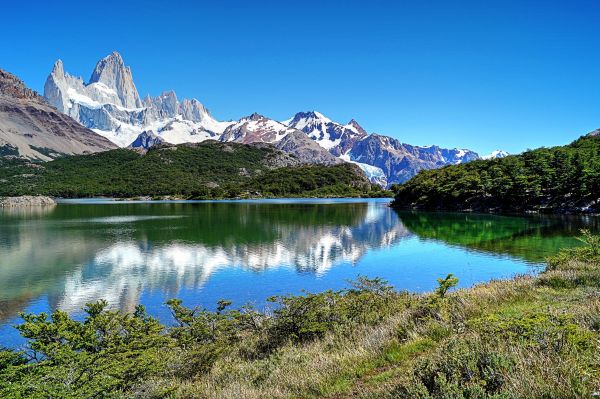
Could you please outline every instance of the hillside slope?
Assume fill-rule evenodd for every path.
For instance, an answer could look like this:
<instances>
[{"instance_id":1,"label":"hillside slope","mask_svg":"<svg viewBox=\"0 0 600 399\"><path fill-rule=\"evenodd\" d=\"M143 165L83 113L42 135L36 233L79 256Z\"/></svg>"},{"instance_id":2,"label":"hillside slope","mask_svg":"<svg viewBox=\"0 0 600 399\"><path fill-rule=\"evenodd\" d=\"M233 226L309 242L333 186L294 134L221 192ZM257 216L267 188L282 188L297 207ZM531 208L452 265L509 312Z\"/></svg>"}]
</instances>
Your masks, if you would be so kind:
<instances>
[{"instance_id":1,"label":"hillside slope","mask_svg":"<svg viewBox=\"0 0 600 399\"><path fill-rule=\"evenodd\" d=\"M408 182L395 188L396 195L392 206L406 208L417 208L433 210L463 210L520 212L527 211L558 212L600 212L600 136L590 134L579 139L569 145L532 150L519 155L496 159L475 161L470 163L433 170L422 171Z\"/></svg>"},{"instance_id":2,"label":"hillside slope","mask_svg":"<svg viewBox=\"0 0 600 399\"><path fill-rule=\"evenodd\" d=\"M0 69L0 155L12 155L44 160L48 160L64 154L79 154L96 152L116 148L111 142L79 124L79 123L50 105L34 91L26 87L22 81L15 76Z\"/></svg>"},{"instance_id":3,"label":"hillside slope","mask_svg":"<svg viewBox=\"0 0 600 399\"><path fill-rule=\"evenodd\" d=\"M350 164L330 166L301 164L298 159L267 144L255 144L251 145L206 141L198 144L164 145L152 148L145 154L125 149L119 149L90 155L65 157L46 163L38 164L20 160L0 159L0 196L9 196L30 194L63 197L79 197L108 196L121 198L139 196L190 198L228 198L274 196L348 196L371 195L372 186L357 166ZM373 189L381 195L381 190Z\"/></svg>"}]
</instances>

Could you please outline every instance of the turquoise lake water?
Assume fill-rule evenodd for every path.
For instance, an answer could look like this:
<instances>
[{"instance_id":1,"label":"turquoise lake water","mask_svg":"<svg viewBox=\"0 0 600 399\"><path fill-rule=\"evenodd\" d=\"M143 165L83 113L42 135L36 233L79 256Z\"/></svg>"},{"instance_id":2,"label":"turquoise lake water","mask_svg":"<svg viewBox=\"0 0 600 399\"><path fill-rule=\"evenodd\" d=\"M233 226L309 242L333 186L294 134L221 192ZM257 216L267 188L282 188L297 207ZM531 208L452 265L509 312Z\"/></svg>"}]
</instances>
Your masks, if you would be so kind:
<instances>
[{"instance_id":1,"label":"turquoise lake water","mask_svg":"<svg viewBox=\"0 0 600 399\"><path fill-rule=\"evenodd\" d=\"M19 347L24 343L13 326L19 322L19 311L38 312L62 309L78 317L86 303L105 298L112 307L130 311L139 303L145 304L149 313L169 323L169 313L164 303L168 298L179 297L188 306L200 306L212 309L220 298L231 299L238 307L250 301L260 308L271 295L344 288L359 275L385 278L398 289L422 292L435 289L436 279L452 272L459 278L461 288L480 282L540 271L546 256L556 253L558 248L579 245L575 237L583 227L600 232L598 217L502 216L453 213L397 212L388 207L389 199L353 200L289 200L190 202L125 202L105 200L65 201L54 207L0 210L0 346Z\"/></svg>"}]
</instances>

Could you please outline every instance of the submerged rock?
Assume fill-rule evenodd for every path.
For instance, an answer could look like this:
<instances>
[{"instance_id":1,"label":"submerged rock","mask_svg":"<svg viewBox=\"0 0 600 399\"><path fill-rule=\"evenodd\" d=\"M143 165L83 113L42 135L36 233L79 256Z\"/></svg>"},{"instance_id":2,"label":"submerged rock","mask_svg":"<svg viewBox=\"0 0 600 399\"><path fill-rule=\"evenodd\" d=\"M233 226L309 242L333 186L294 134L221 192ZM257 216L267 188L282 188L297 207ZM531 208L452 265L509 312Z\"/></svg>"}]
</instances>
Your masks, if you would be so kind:
<instances>
[{"instance_id":1,"label":"submerged rock","mask_svg":"<svg viewBox=\"0 0 600 399\"><path fill-rule=\"evenodd\" d=\"M57 203L51 197L43 196L19 196L17 197L10 197L0 198L0 207L9 207L32 206L45 206L54 205Z\"/></svg>"}]
</instances>

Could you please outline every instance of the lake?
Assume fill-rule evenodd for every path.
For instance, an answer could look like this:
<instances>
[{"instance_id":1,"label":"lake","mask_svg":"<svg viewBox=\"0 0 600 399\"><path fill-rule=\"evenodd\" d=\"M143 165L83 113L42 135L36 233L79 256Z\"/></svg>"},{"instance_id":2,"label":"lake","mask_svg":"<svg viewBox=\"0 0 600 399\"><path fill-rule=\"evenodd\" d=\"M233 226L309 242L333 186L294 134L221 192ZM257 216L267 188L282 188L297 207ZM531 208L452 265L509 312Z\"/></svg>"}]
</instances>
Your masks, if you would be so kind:
<instances>
[{"instance_id":1,"label":"lake","mask_svg":"<svg viewBox=\"0 0 600 399\"><path fill-rule=\"evenodd\" d=\"M261 309L269 296L348 287L348 281L361 276L385 278L398 289L419 292L435 289L437 279L453 272L459 279L459 286L467 287L479 282L539 271L546 256L556 253L558 248L578 245L576 238L581 227L600 232L600 219L589 216L506 216L452 213L398 212L388 208L389 200L376 199L360 200L289 200L190 202L126 202L103 200L64 201L55 207L0 209L0 346L17 347L24 343L12 326L19 322L18 312L40 312L60 308L78 317L86 303L105 298L112 307L131 312L138 303L145 304L149 313L168 323L170 319L165 301L173 297L181 298L186 306L199 306L214 309L218 299L231 299L236 307L251 302Z\"/></svg>"}]
</instances>

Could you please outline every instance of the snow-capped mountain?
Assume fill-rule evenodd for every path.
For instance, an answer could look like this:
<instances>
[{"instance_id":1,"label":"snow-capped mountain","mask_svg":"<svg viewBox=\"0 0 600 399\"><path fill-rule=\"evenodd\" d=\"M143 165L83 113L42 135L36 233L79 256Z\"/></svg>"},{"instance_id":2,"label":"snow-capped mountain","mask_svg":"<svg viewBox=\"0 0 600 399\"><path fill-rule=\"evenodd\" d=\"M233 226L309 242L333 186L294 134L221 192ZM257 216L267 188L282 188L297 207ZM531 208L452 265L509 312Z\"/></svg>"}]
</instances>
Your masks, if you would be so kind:
<instances>
[{"instance_id":1,"label":"snow-capped mountain","mask_svg":"<svg viewBox=\"0 0 600 399\"><path fill-rule=\"evenodd\" d=\"M302 131L324 148L328 150L336 156L340 156L346 153L353 145L357 141L367 136L367 132L353 119L348 124L344 125L334 122L320 113L315 111L308 112L299 112L292 118L282 122L286 125Z\"/></svg>"},{"instance_id":2,"label":"snow-capped mountain","mask_svg":"<svg viewBox=\"0 0 600 399\"><path fill-rule=\"evenodd\" d=\"M403 143L394 138L377 134L370 134L353 119L345 124L340 124L315 111L299 112L286 121L279 122L256 113L232 122L218 122L199 101L184 99L180 101L172 90L155 97L148 96L142 100L133 81L132 71L116 51L98 62L86 84L82 78L72 76L65 72L61 60L56 62L46 82L44 95L50 103L82 124L122 147L146 149L156 144L166 142L174 144L189 142L199 142L209 139L245 143L268 143L299 158L302 162L326 164L350 162L359 166L372 182L385 186L406 181L420 170L467 162L480 158L475 152L464 149L446 149L435 146L415 146Z\"/></svg>"},{"instance_id":3,"label":"snow-capped mountain","mask_svg":"<svg viewBox=\"0 0 600 399\"><path fill-rule=\"evenodd\" d=\"M490 154L482 156L481 159L486 159L484 160L491 159L502 158L506 157L510 155L508 152L501 150L495 150L490 153Z\"/></svg>"},{"instance_id":4,"label":"snow-capped mountain","mask_svg":"<svg viewBox=\"0 0 600 399\"><path fill-rule=\"evenodd\" d=\"M371 134L355 142L351 149L345 154L350 160L377 167L381 169L386 177L388 185L405 182L421 170L436 168L451 164L458 164L480 158L477 154L469 150L457 149L444 149L437 146L420 147L403 143L394 138L377 134Z\"/></svg>"},{"instance_id":5,"label":"snow-capped mountain","mask_svg":"<svg viewBox=\"0 0 600 399\"><path fill-rule=\"evenodd\" d=\"M74 77L65 72L62 61L57 60L45 84L44 95L48 102L63 112L77 120L82 124L122 147L128 146L144 131L152 130L158 134L166 141L176 144L187 142L199 142L216 136L223 132L230 123L217 121L200 102L194 99L179 101L172 90L154 98L148 97L142 101L134 83L130 67L126 66L119 53L114 52L98 62L86 84L81 77Z\"/></svg>"},{"instance_id":6,"label":"snow-capped mountain","mask_svg":"<svg viewBox=\"0 0 600 399\"><path fill-rule=\"evenodd\" d=\"M329 165L339 164L345 161L335 156L322 147L316 142L310 138L304 133L295 129L274 145L279 149L295 156L306 163L311 163Z\"/></svg>"},{"instance_id":7,"label":"snow-capped mountain","mask_svg":"<svg viewBox=\"0 0 600 399\"><path fill-rule=\"evenodd\" d=\"M299 113L282 123L302 131L334 155L348 162L356 163L374 183L387 186L391 184L404 182L422 169L429 169L451 164L457 164L471 161L480 158L475 152L465 149L446 149L435 146L415 146L402 143L398 140L390 137L376 134L370 134L353 119L345 125L335 122L318 112L312 111Z\"/></svg>"},{"instance_id":8,"label":"snow-capped mountain","mask_svg":"<svg viewBox=\"0 0 600 399\"><path fill-rule=\"evenodd\" d=\"M293 132L294 129L274 120L265 117L257 113L251 115L243 118L227 127L219 139L222 141L233 141L247 144L257 142L274 143L279 141L289 133Z\"/></svg>"},{"instance_id":9,"label":"snow-capped mountain","mask_svg":"<svg viewBox=\"0 0 600 399\"><path fill-rule=\"evenodd\" d=\"M343 162L305 134L298 130L256 113L242 118L225 129L219 140L222 141L232 141L246 144L255 143L269 143L281 150L294 155L304 162L330 165Z\"/></svg>"}]
</instances>

